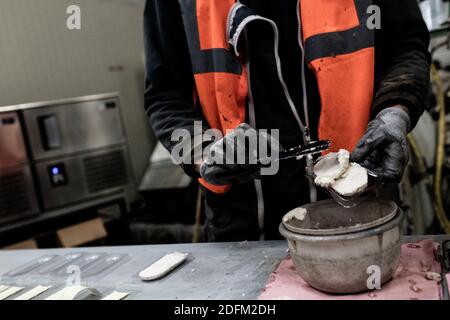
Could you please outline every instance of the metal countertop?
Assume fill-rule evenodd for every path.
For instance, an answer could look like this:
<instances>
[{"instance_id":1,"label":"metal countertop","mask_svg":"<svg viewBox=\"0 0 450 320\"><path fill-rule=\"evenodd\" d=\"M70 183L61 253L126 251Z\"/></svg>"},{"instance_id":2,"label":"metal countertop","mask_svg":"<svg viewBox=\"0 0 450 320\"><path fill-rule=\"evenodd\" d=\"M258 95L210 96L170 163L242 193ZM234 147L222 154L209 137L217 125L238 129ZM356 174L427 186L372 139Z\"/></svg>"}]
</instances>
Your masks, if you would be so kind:
<instances>
[{"instance_id":1,"label":"metal countertop","mask_svg":"<svg viewBox=\"0 0 450 320\"><path fill-rule=\"evenodd\" d=\"M14 269L36 258L49 254L63 254L69 252L82 252L125 253L132 257L129 261L115 269L103 277L90 284L94 286L111 288L124 291L128 290L135 292L132 299L231 299L256 299L265 285L271 273L275 270L279 263L287 254L287 243L283 241L261 242L219 243L185 244L136 246L33 250L15 251L0 251L0 275ZM191 253L187 262L163 279L152 282L142 282L138 277L138 273L166 254L176 251ZM415 237L403 237L403 242L413 242L427 238L432 238L436 241L449 240L450 236L417 236Z\"/></svg>"},{"instance_id":2,"label":"metal countertop","mask_svg":"<svg viewBox=\"0 0 450 320\"><path fill-rule=\"evenodd\" d=\"M36 258L49 254L62 254L70 252L121 253L130 254L131 260L120 266L95 282L91 286L114 288L118 290L138 292L131 299L255 299L259 295L271 273L275 270L279 263L287 254L287 245L285 241L268 242L215 243L203 244L150 245L146 246L112 247L36 250L12 251L0 251L0 275L20 266ZM143 282L138 277L138 273L166 254L176 251L185 252L190 254L188 261L164 278L153 282Z\"/></svg>"}]
</instances>

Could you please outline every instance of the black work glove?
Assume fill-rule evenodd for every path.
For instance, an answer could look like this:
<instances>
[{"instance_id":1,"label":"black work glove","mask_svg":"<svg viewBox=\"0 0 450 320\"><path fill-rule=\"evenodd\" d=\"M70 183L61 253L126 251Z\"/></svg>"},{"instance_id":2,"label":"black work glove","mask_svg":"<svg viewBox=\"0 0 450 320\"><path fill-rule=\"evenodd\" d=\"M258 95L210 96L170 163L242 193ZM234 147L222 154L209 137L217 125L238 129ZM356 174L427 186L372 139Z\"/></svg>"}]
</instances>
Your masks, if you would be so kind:
<instances>
[{"instance_id":1,"label":"black work glove","mask_svg":"<svg viewBox=\"0 0 450 320\"><path fill-rule=\"evenodd\" d=\"M382 182L389 183L398 183L402 178L404 171L409 160L409 152L407 140L407 135L410 129L410 118L408 114L401 106L387 108L381 111L374 120L369 123L368 128L366 132L351 155L351 161L359 163L364 167L374 172Z\"/></svg>"},{"instance_id":2,"label":"black work glove","mask_svg":"<svg viewBox=\"0 0 450 320\"><path fill-rule=\"evenodd\" d=\"M212 144L205 152L205 158L200 167L200 174L204 180L211 184L221 186L221 185L240 184L248 182L260 176L261 166L257 164L259 159L273 153L274 150L279 150L279 143L272 137L266 133L255 130L249 125L244 123L239 125L236 129L229 133L222 139ZM261 152L260 147L266 148L266 152Z\"/></svg>"}]
</instances>

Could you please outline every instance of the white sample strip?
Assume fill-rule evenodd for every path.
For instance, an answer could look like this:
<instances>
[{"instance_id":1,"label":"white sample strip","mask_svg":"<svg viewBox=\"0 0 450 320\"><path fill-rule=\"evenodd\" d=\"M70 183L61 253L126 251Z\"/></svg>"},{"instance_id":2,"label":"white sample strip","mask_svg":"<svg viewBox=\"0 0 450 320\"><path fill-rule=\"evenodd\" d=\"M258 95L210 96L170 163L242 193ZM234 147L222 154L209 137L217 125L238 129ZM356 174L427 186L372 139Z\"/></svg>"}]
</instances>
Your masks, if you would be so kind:
<instances>
[{"instance_id":1,"label":"white sample strip","mask_svg":"<svg viewBox=\"0 0 450 320\"><path fill-rule=\"evenodd\" d=\"M77 285L73 286L68 286L48 297L44 300L75 300L76 297L86 292L89 292L89 294L94 295L101 295L97 290L83 286Z\"/></svg>"},{"instance_id":2,"label":"white sample strip","mask_svg":"<svg viewBox=\"0 0 450 320\"><path fill-rule=\"evenodd\" d=\"M140 278L145 281L149 281L159 279L163 277L180 265L187 259L188 253L175 252L167 255L162 258L150 266L139 273Z\"/></svg>"},{"instance_id":3,"label":"white sample strip","mask_svg":"<svg viewBox=\"0 0 450 320\"><path fill-rule=\"evenodd\" d=\"M51 286L41 286L39 285L22 294L14 299L15 300L30 300L40 295L45 292L51 288Z\"/></svg>"},{"instance_id":4,"label":"white sample strip","mask_svg":"<svg viewBox=\"0 0 450 320\"><path fill-rule=\"evenodd\" d=\"M122 300L129 296L130 294L125 292L121 292L115 291L102 298L101 300Z\"/></svg>"},{"instance_id":5,"label":"white sample strip","mask_svg":"<svg viewBox=\"0 0 450 320\"><path fill-rule=\"evenodd\" d=\"M0 292L2 292L10 287L5 285L0 285Z\"/></svg>"},{"instance_id":6,"label":"white sample strip","mask_svg":"<svg viewBox=\"0 0 450 320\"><path fill-rule=\"evenodd\" d=\"M9 288L5 290L0 293L0 300L4 300L17 293L23 290L25 288L21 287L9 287Z\"/></svg>"}]
</instances>

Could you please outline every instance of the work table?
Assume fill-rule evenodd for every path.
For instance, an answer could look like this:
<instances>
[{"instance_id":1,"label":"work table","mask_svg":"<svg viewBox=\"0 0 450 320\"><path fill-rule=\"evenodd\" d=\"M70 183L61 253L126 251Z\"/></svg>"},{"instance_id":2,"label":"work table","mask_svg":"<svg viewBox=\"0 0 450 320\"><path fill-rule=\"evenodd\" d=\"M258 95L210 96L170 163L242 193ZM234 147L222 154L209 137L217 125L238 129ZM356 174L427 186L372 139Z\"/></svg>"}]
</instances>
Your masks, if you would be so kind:
<instances>
[{"instance_id":1,"label":"work table","mask_svg":"<svg viewBox=\"0 0 450 320\"><path fill-rule=\"evenodd\" d=\"M62 254L73 252L128 254L131 259L89 285L96 287L107 287L118 290L136 292L129 298L137 299L256 299L264 288L270 275L277 267L279 263L287 254L287 243L283 241L270 241L268 242L211 243L112 247L10 251L0 251L0 275L18 267L36 258L49 254ZM185 252L190 254L187 262L161 280L150 282L143 282L138 277L139 272L163 256L176 251ZM441 241L450 238L449 236L422 236L418 237L404 237L402 242L412 242L426 238L432 238L436 241Z\"/></svg>"}]
</instances>

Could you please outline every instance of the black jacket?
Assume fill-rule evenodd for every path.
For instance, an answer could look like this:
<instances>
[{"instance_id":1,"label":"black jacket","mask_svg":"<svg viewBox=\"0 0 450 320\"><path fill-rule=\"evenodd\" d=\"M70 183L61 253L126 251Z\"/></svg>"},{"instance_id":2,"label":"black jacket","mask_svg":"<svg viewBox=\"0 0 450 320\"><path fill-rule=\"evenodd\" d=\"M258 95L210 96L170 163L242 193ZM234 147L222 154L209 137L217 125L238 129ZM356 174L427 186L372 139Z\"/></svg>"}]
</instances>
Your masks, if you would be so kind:
<instances>
[{"instance_id":1,"label":"black jacket","mask_svg":"<svg viewBox=\"0 0 450 320\"><path fill-rule=\"evenodd\" d=\"M194 82L189 52L179 2L184 0L147 0L144 19L146 64L145 110L156 135L170 152L175 143L170 140L173 130L182 128L192 131L194 121L199 120L206 124L199 106L194 103L193 94ZM428 53L429 35L415 0L374 0L381 10L381 29L375 31L375 93L373 107L373 116L384 108L398 104L408 107L414 127L428 103L430 58ZM260 238L261 228L268 239L279 238L277 228L282 216L291 209L309 201L308 181L303 177L305 164L294 160L283 163L278 174L261 178L262 189L255 188L253 183L235 186L226 195L217 195L205 190L207 225L206 234L209 241L248 240ZM281 100L271 59L265 53L273 40L264 36L262 30L249 28L248 45L250 53L250 62L252 66L251 81L256 110L256 124L258 128L269 129L273 128L280 129L280 142L285 148L302 144L298 126L290 110ZM274 21L278 27L280 35L279 52L284 79L300 115L303 115L303 97L301 87L301 53L298 42L297 0L242 0L241 2L259 14ZM306 86L312 137L316 139L320 107L320 103L315 76L306 68ZM187 165L185 171L196 178L195 172Z\"/></svg>"}]
</instances>

